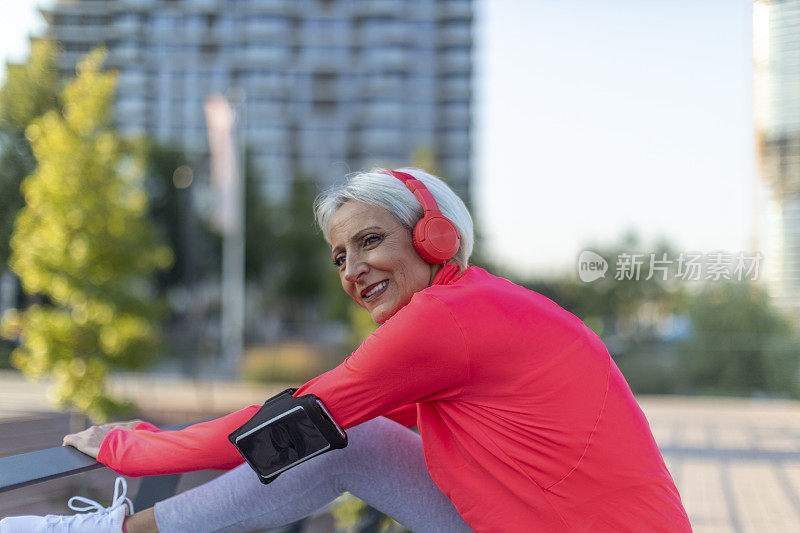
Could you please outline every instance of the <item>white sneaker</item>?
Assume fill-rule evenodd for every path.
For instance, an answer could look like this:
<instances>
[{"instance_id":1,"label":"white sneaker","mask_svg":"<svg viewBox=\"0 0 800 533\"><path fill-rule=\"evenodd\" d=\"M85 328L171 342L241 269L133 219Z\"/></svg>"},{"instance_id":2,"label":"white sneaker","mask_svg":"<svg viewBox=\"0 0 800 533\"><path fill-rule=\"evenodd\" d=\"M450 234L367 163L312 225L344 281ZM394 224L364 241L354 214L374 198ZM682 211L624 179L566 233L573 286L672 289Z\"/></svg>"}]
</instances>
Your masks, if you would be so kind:
<instances>
[{"instance_id":1,"label":"white sneaker","mask_svg":"<svg viewBox=\"0 0 800 533\"><path fill-rule=\"evenodd\" d=\"M80 496L73 496L68 502L69 508L80 513L69 516L51 515L41 516L26 516L10 517L0 520L0 533L121 533L124 519L129 514L134 514L133 505L130 499L126 497L127 485L124 478L118 477L115 483L114 499L110 507L105 508L97 502ZM78 502L84 505L77 505L73 502Z\"/></svg>"}]
</instances>

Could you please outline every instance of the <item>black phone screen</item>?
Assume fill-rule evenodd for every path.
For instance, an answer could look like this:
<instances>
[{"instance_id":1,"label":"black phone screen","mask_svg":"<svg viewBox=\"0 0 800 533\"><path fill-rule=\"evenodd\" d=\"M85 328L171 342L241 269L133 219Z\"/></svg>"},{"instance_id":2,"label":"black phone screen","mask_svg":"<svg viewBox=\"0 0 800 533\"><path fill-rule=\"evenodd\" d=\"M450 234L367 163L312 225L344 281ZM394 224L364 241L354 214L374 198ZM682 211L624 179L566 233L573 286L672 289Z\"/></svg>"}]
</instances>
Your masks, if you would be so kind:
<instances>
[{"instance_id":1,"label":"black phone screen","mask_svg":"<svg viewBox=\"0 0 800 533\"><path fill-rule=\"evenodd\" d=\"M298 406L283 414L270 420L242 435L236 441L244 455L248 457L260 475L266 478L277 474L312 456L316 455L330 448L330 444L311 420L302 407Z\"/></svg>"}]
</instances>

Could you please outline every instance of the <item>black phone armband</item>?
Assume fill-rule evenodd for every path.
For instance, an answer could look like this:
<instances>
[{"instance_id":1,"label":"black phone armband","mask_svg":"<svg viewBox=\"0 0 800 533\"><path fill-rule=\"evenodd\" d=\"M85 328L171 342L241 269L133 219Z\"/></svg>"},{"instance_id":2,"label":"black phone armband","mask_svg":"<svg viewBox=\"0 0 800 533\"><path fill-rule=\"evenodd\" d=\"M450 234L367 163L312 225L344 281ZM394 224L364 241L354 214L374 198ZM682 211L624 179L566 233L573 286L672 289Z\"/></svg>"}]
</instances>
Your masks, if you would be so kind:
<instances>
[{"instance_id":1,"label":"black phone armband","mask_svg":"<svg viewBox=\"0 0 800 533\"><path fill-rule=\"evenodd\" d=\"M292 387L268 399L255 415L243 425L229 435L229 439L256 473L262 483L267 484L274 480L279 474L292 467L327 451L344 448L347 444L347 437L344 431L334 420L320 399L311 393L297 398L292 395L298 390Z\"/></svg>"}]
</instances>

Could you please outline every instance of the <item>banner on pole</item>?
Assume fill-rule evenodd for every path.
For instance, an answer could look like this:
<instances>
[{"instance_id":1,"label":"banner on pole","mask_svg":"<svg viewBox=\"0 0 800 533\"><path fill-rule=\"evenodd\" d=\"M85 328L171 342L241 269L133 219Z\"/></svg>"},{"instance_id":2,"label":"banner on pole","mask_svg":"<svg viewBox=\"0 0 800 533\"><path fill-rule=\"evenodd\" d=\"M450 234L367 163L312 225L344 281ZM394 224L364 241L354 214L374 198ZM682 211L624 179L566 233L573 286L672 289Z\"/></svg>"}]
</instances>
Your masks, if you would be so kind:
<instances>
[{"instance_id":1,"label":"banner on pole","mask_svg":"<svg viewBox=\"0 0 800 533\"><path fill-rule=\"evenodd\" d=\"M211 182L216 199L211 222L212 227L223 234L229 234L238 229L240 217L237 212L237 197L241 184L235 126L235 114L231 105L223 95L217 94L208 97L204 105L209 139Z\"/></svg>"}]
</instances>

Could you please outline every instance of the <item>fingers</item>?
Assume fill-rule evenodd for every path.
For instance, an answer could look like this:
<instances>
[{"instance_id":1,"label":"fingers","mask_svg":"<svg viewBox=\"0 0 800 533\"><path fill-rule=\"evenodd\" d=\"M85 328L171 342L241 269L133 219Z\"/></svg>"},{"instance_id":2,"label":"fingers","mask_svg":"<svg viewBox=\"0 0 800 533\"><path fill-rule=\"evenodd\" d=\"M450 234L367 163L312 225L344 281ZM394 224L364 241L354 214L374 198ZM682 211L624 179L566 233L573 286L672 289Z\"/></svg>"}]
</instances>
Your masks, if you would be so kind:
<instances>
[{"instance_id":1,"label":"fingers","mask_svg":"<svg viewBox=\"0 0 800 533\"><path fill-rule=\"evenodd\" d=\"M67 445L79 448L80 443L86 441L88 436L93 433L93 430L98 426L93 426L81 432L73 434L69 434L64 437L62 441L62 446L67 446Z\"/></svg>"},{"instance_id":2,"label":"fingers","mask_svg":"<svg viewBox=\"0 0 800 533\"><path fill-rule=\"evenodd\" d=\"M133 429L142 421L138 419L128 421L111 423L100 426L92 426L80 432L66 435L62 441L62 446L73 446L83 451L86 444L93 446L98 445L102 442L103 438L113 429L117 428L126 429Z\"/></svg>"},{"instance_id":3,"label":"fingers","mask_svg":"<svg viewBox=\"0 0 800 533\"><path fill-rule=\"evenodd\" d=\"M71 446L86 454L96 458L103 440L105 436L109 433L111 429L98 426L93 426L83 431L75 434L70 434L65 436L62 441L62 446Z\"/></svg>"}]
</instances>

